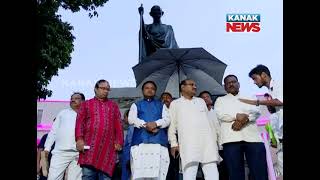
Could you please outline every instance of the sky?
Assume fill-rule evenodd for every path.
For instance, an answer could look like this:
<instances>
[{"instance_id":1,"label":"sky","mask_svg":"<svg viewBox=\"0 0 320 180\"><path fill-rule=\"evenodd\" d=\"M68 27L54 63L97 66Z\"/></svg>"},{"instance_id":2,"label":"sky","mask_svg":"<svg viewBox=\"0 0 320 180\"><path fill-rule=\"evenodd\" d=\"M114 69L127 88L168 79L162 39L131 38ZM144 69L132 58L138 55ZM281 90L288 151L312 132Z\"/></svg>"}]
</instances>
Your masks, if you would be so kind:
<instances>
[{"instance_id":1,"label":"sky","mask_svg":"<svg viewBox=\"0 0 320 180\"><path fill-rule=\"evenodd\" d=\"M144 9L144 19L146 24L152 23L152 19L149 15L150 10L153 5L159 5L164 12L162 23L172 25L176 40L180 48L202 47L227 65L224 77L229 74L233 74L237 76L240 83L240 93L247 95L253 95L259 93L267 92L266 88L259 89L248 76L249 71L257 65L262 64L267 66L271 72L273 79L282 81L283 75L283 0L167 0L109 0L104 6L97 9L99 16L90 19L87 12L83 10L76 13L62 9L58 12L63 20L68 22L75 28L72 32L75 37L71 63L68 67L59 70L58 75L53 77L48 87L54 93L46 100L68 100L73 92L79 91L85 94L86 98L90 98L94 96L93 88L96 81L100 79L107 79L112 87L136 87L132 67L138 63L138 32L140 26L138 8L142 2ZM232 13L261 14L261 31L256 33L252 32L239 33L231 32L226 32L226 15Z\"/></svg>"}]
</instances>

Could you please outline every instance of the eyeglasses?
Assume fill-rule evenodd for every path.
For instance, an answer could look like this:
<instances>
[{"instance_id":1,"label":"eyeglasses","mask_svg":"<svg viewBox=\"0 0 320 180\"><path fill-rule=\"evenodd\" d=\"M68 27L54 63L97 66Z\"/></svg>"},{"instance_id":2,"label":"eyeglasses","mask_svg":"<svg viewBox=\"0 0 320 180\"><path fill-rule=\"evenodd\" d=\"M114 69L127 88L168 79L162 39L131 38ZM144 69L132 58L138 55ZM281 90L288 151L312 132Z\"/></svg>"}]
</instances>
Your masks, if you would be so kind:
<instances>
[{"instance_id":1,"label":"eyeglasses","mask_svg":"<svg viewBox=\"0 0 320 180\"><path fill-rule=\"evenodd\" d=\"M97 87L100 89L110 91L110 88L108 87Z\"/></svg>"},{"instance_id":2,"label":"eyeglasses","mask_svg":"<svg viewBox=\"0 0 320 180\"><path fill-rule=\"evenodd\" d=\"M188 84L183 84L185 85L196 86L196 84L195 83L192 83Z\"/></svg>"}]
</instances>

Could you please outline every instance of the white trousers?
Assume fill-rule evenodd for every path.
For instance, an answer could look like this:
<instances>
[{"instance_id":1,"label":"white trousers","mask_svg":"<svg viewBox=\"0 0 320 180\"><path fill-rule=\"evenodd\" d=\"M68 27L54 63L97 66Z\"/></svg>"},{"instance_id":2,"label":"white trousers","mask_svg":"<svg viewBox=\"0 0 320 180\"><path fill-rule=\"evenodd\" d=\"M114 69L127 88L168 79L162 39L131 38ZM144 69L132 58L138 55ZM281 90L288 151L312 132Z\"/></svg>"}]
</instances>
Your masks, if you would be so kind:
<instances>
[{"instance_id":1,"label":"white trousers","mask_svg":"<svg viewBox=\"0 0 320 180\"><path fill-rule=\"evenodd\" d=\"M212 163L207 163L201 164L201 167L204 174L204 178L207 180L219 180L219 175L217 167L217 164L214 162L210 162ZM194 162L187 164L187 165L184 169L183 176L183 180L196 180L197 171L198 171L199 162Z\"/></svg>"},{"instance_id":2,"label":"white trousers","mask_svg":"<svg viewBox=\"0 0 320 180\"><path fill-rule=\"evenodd\" d=\"M81 180L82 172L82 171L81 167L77 164L79 156L79 152L58 152L53 154L51 160L49 169L48 180L62 180L64 176L64 174L67 168L68 168L67 176L67 180Z\"/></svg>"},{"instance_id":3,"label":"white trousers","mask_svg":"<svg viewBox=\"0 0 320 180\"><path fill-rule=\"evenodd\" d=\"M132 179L135 180L165 180L167 174L170 161L168 150L167 148L162 146L159 144L138 144L140 145L132 146L131 149L131 159L130 161L131 165Z\"/></svg>"}]
</instances>

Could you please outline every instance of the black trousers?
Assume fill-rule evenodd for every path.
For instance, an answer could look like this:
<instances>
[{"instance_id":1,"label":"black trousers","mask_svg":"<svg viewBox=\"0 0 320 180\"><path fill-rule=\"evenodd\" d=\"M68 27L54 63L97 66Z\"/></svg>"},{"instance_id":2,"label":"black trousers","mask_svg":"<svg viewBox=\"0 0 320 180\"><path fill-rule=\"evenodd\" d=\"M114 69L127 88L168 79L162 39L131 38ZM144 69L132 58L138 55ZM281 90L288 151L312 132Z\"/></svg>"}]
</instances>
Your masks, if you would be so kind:
<instances>
[{"instance_id":1,"label":"black trousers","mask_svg":"<svg viewBox=\"0 0 320 180\"><path fill-rule=\"evenodd\" d=\"M250 173L250 177L255 180L268 180L268 174L266 156L266 152L264 144L259 142L253 143L241 141L242 142L236 142L223 144L223 148L224 160L226 164L229 174L230 180L245 180L244 154L245 155L248 165Z\"/></svg>"}]
</instances>

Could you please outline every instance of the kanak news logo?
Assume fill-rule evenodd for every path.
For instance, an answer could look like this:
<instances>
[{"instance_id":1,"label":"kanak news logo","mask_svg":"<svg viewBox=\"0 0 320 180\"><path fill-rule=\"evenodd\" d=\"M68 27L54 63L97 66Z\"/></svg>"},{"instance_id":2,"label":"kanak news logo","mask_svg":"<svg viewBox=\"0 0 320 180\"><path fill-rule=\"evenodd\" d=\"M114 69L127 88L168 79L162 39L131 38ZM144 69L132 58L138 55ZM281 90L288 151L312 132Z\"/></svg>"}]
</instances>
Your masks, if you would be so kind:
<instances>
[{"instance_id":1,"label":"kanak news logo","mask_svg":"<svg viewBox=\"0 0 320 180\"><path fill-rule=\"evenodd\" d=\"M260 27L260 14L227 14L226 17L226 32L260 32L261 28Z\"/></svg>"}]
</instances>

